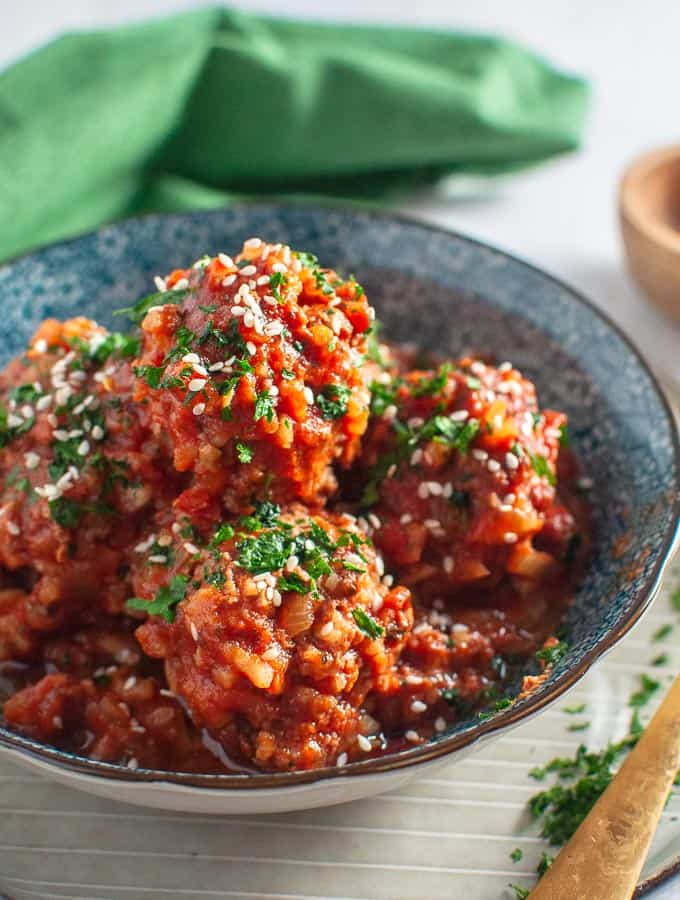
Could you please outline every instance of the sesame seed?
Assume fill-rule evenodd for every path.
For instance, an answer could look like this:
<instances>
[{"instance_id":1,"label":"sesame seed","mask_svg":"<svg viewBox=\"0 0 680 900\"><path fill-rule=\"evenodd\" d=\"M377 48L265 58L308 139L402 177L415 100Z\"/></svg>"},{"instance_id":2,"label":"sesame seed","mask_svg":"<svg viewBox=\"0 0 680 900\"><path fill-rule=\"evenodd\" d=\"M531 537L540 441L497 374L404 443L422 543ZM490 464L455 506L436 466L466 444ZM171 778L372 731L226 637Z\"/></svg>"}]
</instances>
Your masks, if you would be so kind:
<instances>
[{"instance_id":1,"label":"sesame seed","mask_svg":"<svg viewBox=\"0 0 680 900\"><path fill-rule=\"evenodd\" d=\"M13 413L7 416L7 423L10 428L17 428L21 426L24 422L23 418Z\"/></svg>"},{"instance_id":2,"label":"sesame seed","mask_svg":"<svg viewBox=\"0 0 680 900\"><path fill-rule=\"evenodd\" d=\"M389 588L393 586L394 582L394 578L391 574L387 574L382 577L382 582L385 586Z\"/></svg>"},{"instance_id":3,"label":"sesame seed","mask_svg":"<svg viewBox=\"0 0 680 900\"><path fill-rule=\"evenodd\" d=\"M290 572L299 564L299 558L295 555L291 555L288 559L285 566L286 570Z\"/></svg>"},{"instance_id":4,"label":"sesame seed","mask_svg":"<svg viewBox=\"0 0 680 900\"><path fill-rule=\"evenodd\" d=\"M587 477L582 477L578 479L577 484L578 488L582 490L587 490L591 489L594 485L594 479Z\"/></svg>"},{"instance_id":5,"label":"sesame seed","mask_svg":"<svg viewBox=\"0 0 680 900\"><path fill-rule=\"evenodd\" d=\"M206 379L199 378L195 378L190 380L188 384L188 390L192 392L197 392L203 390L207 383Z\"/></svg>"},{"instance_id":6,"label":"sesame seed","mask_svg":"<svg viewBox=\"0 0 680 900\"><path fill-rule=\"evenodd\" d=\"M190 542L185 542L183 546L186 552L193 556L199 554L200 552L199 548L194 544Z\"/></svg>"},{"instance_id":7,"label":"sesame seed","mask_svg":"<svg viewBox=\"0 0 680 900\"><path fill-rule=\"evenodd\" d=\"M419 464L422 459L423 455L422 449L418 448L412 454L410 458L410 464L413 466Z\"/></svg>"},{"instance_id":8,"label":"sesame seed","mask_svg":"<svg viewBox=\"0 0 680 900\"><path fill-rule=\"evenodd\" d=\"M357 735L357 742L361 750L365 752L369 752L372 748L371 742L366 736L362 735Z\"/></svg>"},{"instance_id":9,"label":"sesame seed","mask_svg":"<svg viewBox=\"0 0 680 900\"><path fill-rule=\"evenodd\" d=\"M368 520L373 528L377 529L381 527L381 520L372 512L368 514Z\"/></svg>"},{"instance_id":10,"label":"sesame seed","mask_svg":"<svg viewBox=\"0 0 680 900\"><path fill-rule=\"evenodd\" d=\"M474 361L469 367L471 372L476 375L482 375L486 370L486 366L482 363L478 361Z\"/></svg>"},{"instance_id":11,"label":"sesame seed","mask_svg":"<svg viewBox=\"0 0 680 900\"><path fill-rule=\"evenodd\" d=\"M407 730L404 736L408 742L415 743L420 743L420 736L417 731L411 730Z\"/></svg>"},{"instance_id":12,"label":"sesame seed","mask_svg":"<svg viewBox=\"0 0 680 900\"><path fill-rule=\"evenodd\" d=\"M425 519L423 525L429 530L437 530L441 529L441 522L436 519Z\"/></svg>"},{"instance_id":13,"label":"sesame seed","mask_svg":"<svg viewBox=\"0 0 680 900\"><path fill-rule=\"evenodd\" d=\"M388 479L393 477L396 474L397 470L397 465L398 464L395 463L391 464L387 471L386 476Z\"/></svg>"},{"instance_id":14,"label":"sesame seed","mask_svg":"<svg viewBox=\"0 0 680 900\"><path fill-rule=\"evenodd\" d=\"M403 524L408 524L412 522L413 518L411 514L405 513L400 518L400 523Z\"/></svg>"},{"instance_id":15,"label":"sesame seed","mask_svg":"<svg viewBox=\"0 0 680 900\"><path fill-rule=\"evenodd\" d=\"M21 531L20 527L15 523L10 520L7 524L7 530L11 535L16 536L20 535Z\"/></svg>"},{"instance_id":16,"label":"sesame seed","mask_svg":"<svg viewBox=\"0 0 680 900\"><path fill-rule=\"evenodd\" d=\"M77 449L78 456L85 456L89 453L90 449L90 445L89 441L85 439L79 445Z\"/></svg>"},{"instance_id":17,"label":"sesame seed","mask_svg":"<svg viewBox=\"0 0 680 900\"><path fill-rule=\"evenodd\" d=\"M397 407L393 404L389 404L385 409L382 417L388 420L392 420L396 417L397 413Z\"/></svg>"},{"instance_id":18,"label":"sesame seed","mask_svg":"<svg viewBox=\"0 0 680 900\"><path fill-rule=\"evenodd\" d=\"M462 410L457 410L451 413L449 417L452 421L465 421L469 416L469 412L464 409L460 409Z\"/></svg>"},{"instance_id":19,"label":"sesame seed","mask_svg":"<svg viewBox=\"0 0 680 900\"><path fill-rule=\"evenodd\" d=\"M133 771L138 769L139 768L139 764L138 760L134 757L133 757L127 762L127 767Z\"/></svg>"},{"instance_id":20,"label":"sesame seed","mask_svg":"<svg viewBox=\"0 0 680 900\"><path fill-rule=\"evenodd\" d=\"M278 590L274 590L274 594L272 602L275 607L280 607L282 603L282 598L280 593Z\"/></svg>"},{"instance_id":21,"label":"sesame seed","mask_svg":"<svg viewBox=\"0 0 680 900\"><path fill-rule=\"evenodd\" d=\"M209 366L209 372L219 372L225 368L225 362L218 361Z\"/></svg>"},{"instance_id":22,"label":"sesame seed","mask_svg":"<svg viewBox=\"0 0 680 900\"><path fill-rule=\"evenodd\" d=\"M57 715L55 715L52 720L54 726L59 729L63 728L63 721L61 717Z\"/></svg>"},{"instance_id":23,"label":"sesame seed","mask_svg":"<svg viewBox=\"0 0 680 900\"><path fill-rule=\"evenodd\" d=\"M423 482L419 484L417 494L420 499L426 499L429 495L429 482Z\"/></svg>"},{"instance_id":24,"label":"sesame seed","mask_svg":"<svg viewBox=\"0 0 680 900\"><path fill-rule=\"evenodd\" d=\"M198 642L198 631L194 622L190 622L190 632L195 642Z\"/></svg>"},{"instance_id":25,"label":"sesame seed","mask_svg":"<svg viewBox=\"0 0 680 900\"><path fill-rule=\"evenodd\" d=\"M36 402L36 409L39 411L44 411L48 409L52 402L52 396L48 394L44 396L39 398Z\"/></svg>"},{"instance_id":26,"label":"sesame seed","mask_svg":"<svg viewBox=\"0 0 680 900\"><path fill-rule=\"evenodd\" d=\"M451 482L447 482L443 487L442 496L447 499L450 499L453 493L453 486Z\"/></svg>"},{"instance_id":27,"label":"sesame seed","mask_svg":"<svg viewBox=\"0 0 680 900\"><path fill-rule=\"evenodd\" d=\"M27 469L31 470L35 469L39 466L40 462L40 457L35 451L30 451L24 454L24 461Z\"/></svg>"},{"instance_id":28,"label":"sesame seed","mask_svg":"<svg viewBox=\"0 0 680 900\"><path fill-rule=\"evenodd\" d=\"M488 459L488 453L484 450L478 448L474 448L471 452L472 455L476 460L484 462Z\"/></svg>"},{"instance_id":29,"label":"sesame seed","mask_svg":"<svg viewBox=\"0 0 680 900\"><path fill-rule=\"evenodd\" d=\"M443 732L446 728L446 722L443 717L439 717L435 720L434 725L435 731L439 732Z\"/></svg>"},{"instance_id":30,"label":"sesame seed","mask_svg":"<svg viewBox=\"0 0 680 900\"><path fill-rule=\"evenodd\" d=\"M503 504L507 505L511 505L515 503L516 499L516 495L513 493L508 493L503 499Z\"/></svg>"},{"instance_id":31,"label":"sesame seed","mask_svg":"<svg viewBox=\"0 0 680 900\"><path fill-rule=\"evenodd\" d=\"M332 621L327 621L319 630L319 635L324 637L329 635L334 630L334 626Z\"/></svg>"},{"instance_id":32,"label":"sesame seed","mask_svg":"<svg viewBox=\"0 0 680 900\"><path fill-rule=\"evenodd\" d=\"M503 534L503 539L505 543L512 544L516 543L518 539L518 535L513 532L507 532Z\"/></svg>"},{"instance_id":33,"label":"sesame seed","mask_svg":"<svg viewBox=\"0 0 680 900\"><path fill-rule=\"evenodd\" d=\"M158 292L163 292L167 291L167 287L165 279L158 275L156 275L153 280Z\"/></svg>"},{"instance_id":34,"label":"sesame seed","mask_svg":"<svg viewBox=\"0 0 680 900\"><path fill-rule=\"evenodd\" d=\"M272 660L277 658L279 654L278 647L275 645L271 645L262 655L262 659L267 661Z\"/></svg>"},{"instance_id":35,"label":"sesame seed","mask_svg":"<svg viewBox=\"0 0 680 900\"><path fill-rule=\"evenodd\" d=\"M509 371L512 369L512 365L510 361L505 361L498 366L498 371L502 373Z\"/></svg>"},{"instance_id":36,"label":"sesame seed","mask_svg":"<svg viewBox=\"0 0 680 900\"><path fill-rule=\"evenodd\" d=\"M256 283L258 286L262 286L269 283L270 277L266 274L261 276L257 279Z\"/></svg>"},{"instance_id":37,"label":"sesame seed","mask_svg":"<svg viewBox=\"0 0 680 900\"><path fill-rule=\"evenodd\" d=\"M257 350L256 346L252 341L251 343L250 341L246 343L246 348L248 352L251 356L255 355Z\"/></svg>"},{"instance_id":38,"label":"sesame seed","mask_svg":"<svg viewBox=\"0 0 680 900\"><path fill-rule=\"evenodd\" d=\"M161 688L159 692L161 695L165 697L174 699L175 697L174 693L171 691L167 689L163 688Z\"/></svg>"},{"instance_id":39,"label":"sesame seed","mask_svg":"<svg viewBox=\"0 0 680 900\"><path fill-rule=\"evenodd\" d=\"M427 710L427 704L419 700L414 700L411 704L411 711L417 713L421 713Z\"/></svg>"},{"instance_id":40,"label":"sesame seed","mask_svg":"<svg viewBox=\"0 0 680 900\"><path fill-rule=\"evenodd\" d=\"M254 275L257 271L256 266L252 265L248 265L240 269L240 275L243 277L248 277Z\"/></svg>"},{"instance_id":41,"label":"sesame seed","mask_svg":"<svg viewBox=\"0 0 680 900\"><path fill-rule=\"evenodd\" d=\"M487 469L492 472L497 472L501 469L501 465L497 460L493 459L489 459L487 463Z\"/></svg>"},{"instance_id":42,"label":"sesame seed","mask_svg":"<svg viewBox=\"0 0 680 900\"><path fill-rule=\"evenodd\" d=\"M47 351L48 347L47 341L44 339L39 339L34 345L34 350L38 353L44 353Z\"/></svg>"},{"instance_id":43,"label":"sesame seed","mask_svg":"<svg viewBox=\"0 0 680 900\"><path fill-rule=\"evenodd\" d=\"M284 326L282 322L274 321L269 323L264 327L264 331L265 335L270 336L276 336L282 333Z\"/></svg>"},{"instance_id":44,"label":"sesame seed","mask_svg":"<svg viewBox=\"0 0 680 900\"><path fill-rule=\"evenodd\" d=\"M67 430L62 429L58 429L53 432L54 438L58 441L62 442L63 441L67 441L69 438L69 434Z\"/></svg>"},{"instance_id":45,"label":"sesame seed","mask_svg":"<svg viewBox=\"0 0 680 900\"><path fill-rule=\"evenodd\" d=\"M443 493L443 487L439 482L430 481L429 484L429 491L430 495L435 496L441 496Z\"/></svg>"},{"instance_id":46,"label":"sesame seed","mask_svg":"<svg viewBox=\"0 0 680 900\"><path fill-rule=\"evenodd\" d=\"M200 358L196 352L190 352L182 357L182 361L191 364L195 364L200 363Z\"/></svg>"},{"instance_id":47,"label":"sesame seed","mask_svg":"<svg viewBox=\"0 0 680 900\"><path fill-rule=\"evenodd\" d=\"M187 277L181 277L173 286L173 290L183 290L189 287L189 283Z\"/></svg>"},{"instance_id":48,"label":"sesame seed","mask_svg":"<svg viewBox=\"0 0 680 900\"><path fill-rule=\"evenodd\" d=\"M407 684L412 685L418 685L422 684L423 680L420 676L413 674L408 674L404 680Z\"/></svg>"},{"instance_id":49,"label":"sesame seed","mask_svg":"<svg viewBox=\"0 0 680 900\"><path fill-rule=\"evenodd\" d=\"M312 389L305 385L303 391L305 398L310 405L314 403L314 395Z\"/></svg>"},{"instance_id":50,"label":"sesame seed","mask_svg":"<svg viewBox=\"0 0 680 900\"><path fill-rule=\"evenodd\" d=\"M148 557L148 562L155 564L167 564L167 556L160 554L155 554Z\"/></svg>"},{"instance_id":51,"label":"sesame seed","mask_svg":"<svg viewBox=\"0 0 680 900\"><path fill-rule=\"evenodd\" d=\"M172 538L169 534L165 534L158 537L157 542L159 546L164 547L170 546L172 543Z\"/></svg>"},{"instance_id":52,"label":"sesame seed","mask_svg":"<svg viewBox=\"0 0 680 900\"><path fill-rule=\"evenodd\" d=\"M443 566L446 573L450 574L453 570L455 565L454 560L452 556L449 555L443 558Z\"/></svg>"},{"instance_id":53,"label":"sesame seed","mask_svg":"<svg viewBox=\"0 0 680 900\"><path fill-rule=\"evenodd\" d=\"M285 274L288 270L288 268L285 264L280 262L277 262L272 265L272 272Z\"/></svg>"},{"instance_id":54,"label":"sesame seed","mask_svg":"<svg viewBox=\"0 0 680 900\"><path fill-rule=\"evenodd\" d=\"M193 407L192 412L194 416L202 416L205 411L206 407L206 403L198 403Z\"/></svg>"},{"instance_id":55,"label":"sesame seed","mask_svg":"<svg viewBox=\"0 0 680 900\"><path fill-rule=\"evenodd\" d=\"M348 759L348 755L345 751L338 756L336 762L336 766L340 768L346 766Z\"/></svg>"},{"instance_id":56,"label":"sesame seed","mask_svg":"<svg viewBox=\"0 0 680 900\"><path fill-rule=\"evenodd\" d=\"M228 268L234 267L234 263L232 259L229 255L223 253L219 253L218 258L220 262L224 266Z\"/></svg>"},{"instance_id":57,"label":"sesame seed","mask_svg":"<svg viewBox=\"0 0 680 900\"><path fill-rule=\"evenodd\" d=\"M130 676L125 682L123 686L123 690L126 691L131 690L135 685L137 680L135 676Z\"/></svg>"},{"instance_id":58,"label":"sesame seed","mask_svg":"<svg viewBox=\"0 0 680 900\"><path fill-rule=\"evenodd\" d=\"M244 242L244 248L254 249L261 247L263 243L261 239L257 237L252 238L248 239Z\"/></svg>"}]
</instances>

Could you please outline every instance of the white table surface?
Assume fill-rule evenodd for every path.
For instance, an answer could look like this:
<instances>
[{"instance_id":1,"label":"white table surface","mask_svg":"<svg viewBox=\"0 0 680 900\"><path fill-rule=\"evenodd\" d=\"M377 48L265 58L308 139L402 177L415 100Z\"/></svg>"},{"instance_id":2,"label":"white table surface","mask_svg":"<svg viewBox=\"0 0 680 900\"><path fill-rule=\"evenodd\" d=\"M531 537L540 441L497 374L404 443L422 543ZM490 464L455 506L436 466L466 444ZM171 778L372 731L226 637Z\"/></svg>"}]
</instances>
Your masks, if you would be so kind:
<instances>
[{"instance_id":1,"label":"white table surface","mask_svg":"<svg viewBox=\"0 0 680 900\"><path fill-rule=\"evenodd\" d=\"M620 171L637 153L656 146L680 141L680 107L677 100L680 81L680 3L669 0L603 0L596 4L589 0L520 0L422 0L408 5L391 0L344 0L332 5L312 0L239 0L235 6L281 15L432 25L503 33L527 44L562 66L586 75L593 83L593 107L583 151L494 185L493 189L462 200L443 190L403 202L401 210L480 237L541 265L581 289L625 328L658 371L680 384L680 330L649 308L623 271L617 227L615 196ZM0 67L66 29L94 27L206 4L171 0L0 0ZM680 889L671 887L654 895L654 900L670 900Z\"/></svg>"}]
</instances>

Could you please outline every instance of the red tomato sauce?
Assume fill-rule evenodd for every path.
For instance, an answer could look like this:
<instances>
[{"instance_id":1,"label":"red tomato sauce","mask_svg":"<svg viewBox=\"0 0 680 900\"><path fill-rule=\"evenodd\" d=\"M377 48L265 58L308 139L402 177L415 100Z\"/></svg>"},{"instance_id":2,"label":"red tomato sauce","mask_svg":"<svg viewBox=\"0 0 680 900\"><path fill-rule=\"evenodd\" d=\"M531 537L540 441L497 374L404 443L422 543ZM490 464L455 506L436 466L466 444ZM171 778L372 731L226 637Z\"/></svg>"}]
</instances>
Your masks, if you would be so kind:
<instances>
[{"instance_id":1,"label":"red tomato sauce","mask_svg":"<svg viewBox=\"0 0 680 900\"><path fill-rule=\"evenodd\" d=\"M473 357L417 368L411 356L374 340L374 314L360 285L320 266L313 256L253 238L234 259L221 253L156 281L159 291L130 311L139 328L129 335L108 332L86 319L44 322L24 354L0 373L0 692L6 725L46 743L96 759L172 771L286 771L338 765L419 743L502 697L517 673L540 672L558 629L588 550L589 515L577 462L569 451L566 415L539 407L534 385L508 363L497 366Z\"/></svg>"}]
</instances>

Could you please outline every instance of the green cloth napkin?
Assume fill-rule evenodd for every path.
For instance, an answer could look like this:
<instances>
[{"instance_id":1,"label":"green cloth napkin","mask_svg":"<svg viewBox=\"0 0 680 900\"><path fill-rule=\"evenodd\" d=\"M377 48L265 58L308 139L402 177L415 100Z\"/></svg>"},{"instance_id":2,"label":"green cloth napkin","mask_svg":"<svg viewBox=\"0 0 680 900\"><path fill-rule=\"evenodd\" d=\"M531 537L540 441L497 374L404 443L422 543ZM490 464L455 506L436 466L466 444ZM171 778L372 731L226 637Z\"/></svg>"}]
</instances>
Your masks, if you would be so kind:
<instances>
[{"instance_id":1,"label":"green cloth napkin","mask_svg":"<svg viewBox=\"0 0 680 900\"><path fill-rule=\"evenodd\" d=\"M588 101L585 81L556 71L535 55L503 39L430 30L330 25L274 20L218 7L115 29L65 35L0 74L0 259L112 220L150 210L176 210L224 205L236 193L294 193L376 197L393 188L431 181L449 172L499 174L578 147Z\"/></svg>"}]
</instances>

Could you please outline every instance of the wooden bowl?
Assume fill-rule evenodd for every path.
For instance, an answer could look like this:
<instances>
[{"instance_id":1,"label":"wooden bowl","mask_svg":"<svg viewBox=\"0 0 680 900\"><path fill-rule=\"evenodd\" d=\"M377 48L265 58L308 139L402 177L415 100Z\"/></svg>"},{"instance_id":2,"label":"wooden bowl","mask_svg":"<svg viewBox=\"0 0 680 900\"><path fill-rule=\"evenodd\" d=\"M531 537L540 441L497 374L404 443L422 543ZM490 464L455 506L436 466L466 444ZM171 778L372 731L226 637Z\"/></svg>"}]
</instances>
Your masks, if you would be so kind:
<instances>
[{"instance_id":1,"label":"wooden bowl","mask_svg":"<svg viewBox=\"0 0 680 900\"><path fill-rule=\"evenodd\" d=\"M680 322L680 144L651 152L637 159L625 172L619 188L619 209L621 230L628 266L634 278L652 302L671 318Z\"/></svg>"}]
</instances>

